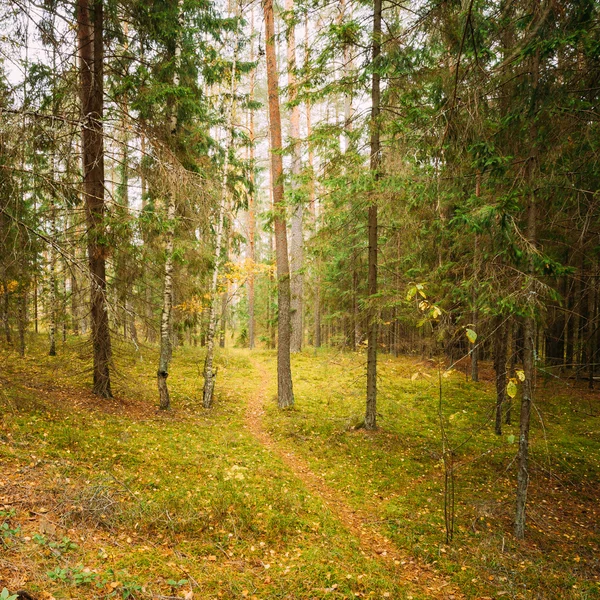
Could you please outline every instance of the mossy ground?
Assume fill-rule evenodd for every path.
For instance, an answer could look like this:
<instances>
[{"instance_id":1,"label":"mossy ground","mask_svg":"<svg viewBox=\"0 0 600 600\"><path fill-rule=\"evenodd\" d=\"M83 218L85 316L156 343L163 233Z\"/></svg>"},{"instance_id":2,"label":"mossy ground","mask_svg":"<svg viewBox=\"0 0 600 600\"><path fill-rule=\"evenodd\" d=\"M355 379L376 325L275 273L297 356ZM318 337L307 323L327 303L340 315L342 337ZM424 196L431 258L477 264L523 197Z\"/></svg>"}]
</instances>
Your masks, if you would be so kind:
<instances>
[{"instance_id":1,"label":"mossy ground","mask_svg":"<svg viewBox=\"0 0 600 600\"><path fill-rule=\"evenodd\" d=\"M115 401L102 401L89 395L88 346L70 339L55 357L45 356L43 336L32 341L26 359L6 350L1 356L0 487L0 587L29 589L42 598L168 597L223 598L431 598L426 586L406 578L369 554L317 494L311 493L279 457L261 444L245 426L246 403L253 394L263 394L267 410L263 422L279 445L300 456L353 506L372 512L373 524L407 554L428 563L448 578L448 597L457 589L466 598L598 598L600 532L597 502L600 485L599 398L578 388L539 382L532 438L532 462L528 540L516 543L511 534L514 487L515 426L509 426L501 438L494 435L490 419L494 387L488 381L473 385L458 373L442 379L442 411L456 456L456 529L453 544L445 545L437 369L410 359L380 358L379 432L371 433L355 428L363 415L363 357L326 350L304 352L293 358L296 409L280 413L275 407L275 354L269 351L226 350L219 353L216 403L210 412L200 409L202 349L181 348L176 351L169 380L174 409L168 413L157 412L155 385L156 352L147 348L136 354L124 345L116 347Z\"/></svg>"}]
</instances>

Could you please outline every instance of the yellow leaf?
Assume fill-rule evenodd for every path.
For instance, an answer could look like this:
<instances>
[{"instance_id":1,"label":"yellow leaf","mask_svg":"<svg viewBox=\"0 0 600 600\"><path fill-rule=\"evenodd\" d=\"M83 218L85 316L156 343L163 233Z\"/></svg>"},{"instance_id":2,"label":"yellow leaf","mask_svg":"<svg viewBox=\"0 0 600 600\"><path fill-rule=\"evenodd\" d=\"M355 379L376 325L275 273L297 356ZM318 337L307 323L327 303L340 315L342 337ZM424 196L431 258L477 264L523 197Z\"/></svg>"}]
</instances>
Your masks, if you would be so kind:
<instances>
[{"instance_id":1,"label":"yellow leaf","mask_svg":"<svg viewBox=\"0 0 600 600\"><path fill-rule=\"evenodd\" d=\"M524 382L525 380L525 374L523 370L517 370L516 373L516 375L521 382Z\"/></svg>"},{"instance_id":2,"label":"yellow leaf","mask_svg":"<svg viewBox=\"0 0 600 600\"><path fill-rule=\"evenodd\" d=\"M507 386L507 391L506 389L507 395L511 398L515 398L517 391L517 387L516 382L515 380L511 378Z\"/></svg>"}]
</instances>

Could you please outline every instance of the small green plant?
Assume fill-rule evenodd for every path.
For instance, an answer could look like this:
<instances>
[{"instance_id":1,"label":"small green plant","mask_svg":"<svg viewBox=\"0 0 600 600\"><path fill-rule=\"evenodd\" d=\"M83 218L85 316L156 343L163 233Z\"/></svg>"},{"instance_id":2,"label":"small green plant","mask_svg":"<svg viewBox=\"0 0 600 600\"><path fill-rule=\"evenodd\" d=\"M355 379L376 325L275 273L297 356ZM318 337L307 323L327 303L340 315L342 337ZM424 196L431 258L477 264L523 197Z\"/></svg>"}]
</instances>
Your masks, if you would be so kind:
<instances>
[{"instance_id":1,"label":"small green plant","mask_svg":"<svg viewBox=\"0 0 600 600\"><path fill-rule=\"evenodd\" d=\"M137 593L143 591L142 586L134 581L126 581L123 576L128 574L124 571L120 571L117 575L113 569L108 569L97 578L95 583L97 588L104 588L108 585L114 589L105 597L114 598L119 596L124 600L137 598ZM118 581L118 585L114 583Z\"/></svg>"},{"instance_id":2,"label":"small green plant","mask_svg":"<svg viewBox=\"0 0 600 600\"><path fill-rule=\"evenodd\" d=\"M10 509L8 510L0 510L0 519L2 519L2 523L0 523L0 537L5 545L8 538L14 537L20 533L20 527L11 527L9 520L14 517L16 513L14 509Z\"/></svg>"},{"instance_id":3,"label":"small green plant","mask_svg":"<svg viewBox=\"0 0 600 600\"><path fill-rule=\"evenodd\" d=\"M176 589L188 583L188 579L182 579L177 581L172 579L168 579L166 583L171 586L173 595L175 593Z\"/></svg>"},{"instance_id":4,"label":"small green plant","mask_svg":"<svg viewBox=\"0 0 600 600\"><path fill-rule=\"evenodd\" d=\"M7 588L3 588L1 593L0 594L0 600L18 600L18 595L14 594L10 594L10 593Z\"/></svg>"},{"instance_id":5,"label":"small green plant","mask_svg":"<svg viewBox=\"0 0 600 600\"><path fill-rule=\"evenodd\" d=\"M59 550L62 553L66 553L70 551L78 548L78 545L72 541L67 537L63 537L60 542L49 542L49 547Z\"/></svg>"},{"instance_id":6,"label":"small green plant","mask_svg":"<svg viewBox=\"0 0 600 600\"><path fill-rule=\"evenodd\" d=\"M78 545L67 537L63 537L61 541L48 541L44 535L35 533L32 537L33 541L41 546L47 546L57 551L61 554L64 554L79 547Z\"/></svg>"},{"instance_id":7,"label":"small green plant","mask_svg":"<svg viewBox=\"0 0 600 600\"><path fill-rule=\"evenodd\" d=\"M85 568L81 565L71 568L62 568L58 567L51 571L47 572L48 577L54 581L59 581L69 583L76 586L86 585L90 585L96 582L98 575L87 568Z\"/></svg>"},{"instance_id":8,"label":"small green plant","mask_svg":"<svg viewBox=\"0 0 600 600\"><path fill-rule=\"evenodd\" d=\"M53 570L47 572L47 576L54 581L62 581L64 582L68 580L69 576L69 570L57 567Z\"/></svg>"},{"instance_id":9,"label":"small green plant","mask_svg":"<svg viewBox=\"0 0 600 600\"><path fill-rule=\"evenodd\" d=\"M94 583L98 578L97 574L84 567L80 565L75 567L71 571L71 577L73 584L77 586L84 585L90 585Z\"/></svg>"}]
</instances>

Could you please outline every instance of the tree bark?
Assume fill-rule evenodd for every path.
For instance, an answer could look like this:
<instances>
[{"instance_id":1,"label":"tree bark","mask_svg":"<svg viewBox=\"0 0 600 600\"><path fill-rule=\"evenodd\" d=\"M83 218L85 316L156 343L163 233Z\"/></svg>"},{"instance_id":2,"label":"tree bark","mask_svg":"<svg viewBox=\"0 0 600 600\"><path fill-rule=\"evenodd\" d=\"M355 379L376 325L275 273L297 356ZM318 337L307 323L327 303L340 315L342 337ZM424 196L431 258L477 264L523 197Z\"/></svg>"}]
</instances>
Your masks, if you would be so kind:
<instances>
[{"instance_id":1,"label":"tree bark","mask_svg":"<svg viewBox=\"0 0 600 600\"><path fill-rule=\"evenodd\" d=\"M536 347L534 309L535 300L534 279L534 267L533 254L537 246L536 227L537 212L536 207L536 191L532 188L530 195L527 219L527 236L530 247L529 251L530 255L528 268L530 313L524 319L523 333L524 337L523 362L524 377L520 416L519 447L517 461L518 465L516 503L516 510L514 531L516 539L523 539L525 534L527 493L529 480L529 466L528 457L531 407L533 396L535 369L535 351ZM527 164L529 185L533 188L534 178L537 171L537 130L535 124L535 107L539 78L540 54L539 47L531 58L532 96L533 100L529 141L532 146L532 153ZM535 15L539 14L539 0L533 1Z\"/></svg>"},{"instance_id":2,"label":"tree bark","mask_svg":"<svg viewBox=\"0 0 600 600\"><path fill-rule=\"evenodd\" d=\"M249 151L250 173L250 192L248 198L248 257L250 264L250 272L248 278L248 345L251 350L255 347L255 277L254 270L256 259L255 239L256 225L255 190L255 133L254 110L249 110ZM255 58L254 33L254 7L251 7L251 38L250 61L254 62ZM250 75L249 94L250 102L254 102L255 92L255 70L253 69Z\"/></svg>"},{"instance_id":3,"label":"tree bark","mask_svg":"<svg viewBox=\"0 0 600 600\"><path fill-rule=\"evenodd\" d=\"M273 199L278 290L278 337L277 360L278 386L278 407L283 408L293 407L294 402L290 354L291 332L290 309L290 272L288 258L283 176L281 120L280 114L278 77L275 44L275 32L273 6L273 0L264 0L263 6L265 25L267 75L270 134L270 139Z\"/></svg>"},{"instance_id":4,"label":"tree bark","mask_svg":"<svg viewBox=\"0 0 600 600\"><path fill-rule=\"evenodd\" d=\"M170 409L170 395L168 390L167 381L170 361L172 356L172 317L173 295L173 258L176 206L174 194L169 192L167 210L167 230L165 236L165 262L163 282L163 303L161 315L159 363L157 374L157 383L159 394L159 409L164 410Z\"/></svg>"},{"instance_id":5,"label":"tree bark","mask_svg":"<svg viewBox=\"0 0 600 600\"><path fill-rule=\"evenodd\" d=\"M174 254L175 222L177 209L174 191L169 190L167 200L167 209L166 213L167 225L165 236L165 262L163 282L163 302L161 315L159 364L157 375L157 385L159 393L159 409L164 410L170 410L170 396L167 381L170 362L172 357L173 345L173 327L172 322ZM173 78L173 87L178 88L180 80L179 72L181 60L181 43L180 38L181 34L183 14L182 10L183 0L178 0L178 37L174 52L175 66ZM171 106L171 137L177 133L177 106Z\"/></svg>"},{"instance_id":6,"label":"tree bark","mask_svg":"<svg viewBox=\"0 0 600 600\"><path fill-rule=\"evenodd\" d=\"M54 199L50 199L50 236L53 241L49 248L50 256L49 301L49 356L56 356L57 303L56 259L56 250L54 244L56 241L56 209ZM52 178L54 178L54 163L53 168ZM55 193L52 190L51 194Z\"/></svg>"},{"instance_id":7,"label":"tree bark","mask_svg":"<svg viewBox=\"0 0 600 600\"><path fill-rule=\"evenodd\" d=\"M377 283L378 235L378 215L376 198L372 198L368 211L368 285L369 303L368 318L367 379L366 410L364 426L369 430L376 429L377 410L376 406L377 396L377 350L378 328L378 313L376 305ZM378 178L381 160L380 155L380 128L379 124L380 106L380 75L377 69L381 50L382 14L382 0L374 0L372 56L373 71L371 95L371 134L370 145L371 159L370 166L374 181Z\"/></svg>"},{"instance_id":8,"label":"tree bark","mask_svg":"<svg viewBox=\"0 0 600 600\"><path fill-rule=\"evenodd\" d=\"M106 266L107 246L105 241L104 159L103 126L103 0L93 0L92 11L89 0L77 0L79 71L82 118L83 181L88 235L88 256L91 288L90 295L93 353L93 392L100 397L112 397L110 376L111 346L106 289Z\"/></svg>"},{"instance_id":9,"label":"tree bark","mask_svg":"<svg viewBox=\"0 0 600 600\"><path fill-rule=\"evenodd\" d=\"M2 319L4 327L5 336L7 344L10 345L12 344L12 337L10 325L10 293L7 280L4 277L3 282L3 306Z\"/></svg>"},{"instance_id":10,"label":"tree bark","mask_svg":"<svg viewBox=\"0 0 600 600\"><path fill-rule=\"evenodd\" d=\"M217 225L214 256L214 266L211 283L211 297L209 313L209 322L207 336L207 349L204 367L203 405L205 409L212 406L216 372L213 368L214 354L214 339L216 334L218 301L219 297L217 293L218 281L221 265L221 256L223 249L224 225L225 214L227 210L228 196L228 182L229 158L234 142L233 131L236 66L237 68L237 31L236 31L234 52L231 73L229 93L230 98L225 111L225 155L224 159L217 219Z\"/></svg>"},{"instance_id":11,"label":"tree bark","mask_svg":"<svg viewBox=\"0 0 600 600\"><path fill-rule=\"evenodd\" d=\"M498 436L502 434L502 410L506 400L507 394L507 365L508 343L508 335L510 324L501 315L498 319L496 328L494 354L494 363L496 387L496 404L495 427L495 432Z\"/></svg>"},{"instance_id":12,"label":"tree bark","mask_svg":"<svg viewBox=\"0 0 600 600\"><path fill-rule=\"evenodd\" d=\"M308 164L310 180L309 183L309 191L308 206L312 221L313 229L313 235L317 234L319 224L318 219L316 203L315 182L315 175L314 171L315 165L314 147L310 139L312 132L311 105L310 99L306 100L306 121L308 145ZM314 265L314 286L313 315L314 336L313 345L317 348L321 346L321 325L320 280L319 276L320 260L316 255ZM308 35L308 18L305 22L305 64L309 65L309 56L310 58Z\"/></svg>"},{"instance_id":13,"label":"tree bark","mask_svg":"<svg viewBox=\"0 0 600 600\"><path fill-rule=\"evenodd\" d=\"M302 349L303 335L303 299L304 289L303 262L303 201L299 198L294 196L291 220L290 254L291 280L291 352L298 352ZM292 148L291 183L293 191L298 189L302 168L300 134L300 114L299 105L295 103L297 99L296 60L295 25L293 14L294 8L294 0L285 0L285 10L292 15L290 24L287 30L287 62L289 101L292 105L290 111L290 135Z\"/></svg>"}]
</instances>

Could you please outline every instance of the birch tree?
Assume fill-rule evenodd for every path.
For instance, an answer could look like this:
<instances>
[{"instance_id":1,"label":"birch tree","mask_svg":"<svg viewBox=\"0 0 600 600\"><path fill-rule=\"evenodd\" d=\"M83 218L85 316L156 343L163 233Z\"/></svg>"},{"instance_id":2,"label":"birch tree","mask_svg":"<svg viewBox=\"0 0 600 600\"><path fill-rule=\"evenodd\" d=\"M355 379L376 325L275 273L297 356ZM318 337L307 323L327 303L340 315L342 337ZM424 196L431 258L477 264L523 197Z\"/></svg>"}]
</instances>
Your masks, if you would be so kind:
<instances>
[{"instance_id":1,"label":"birch tree","mask_svg":"<svg viewBox=\"0 0 600 600\"><path fill-rule=\"evenodd\" d=\"M215 246L213 258L214 262L211 280L209 318L206 345L206 354L204 368L203 407L208 408L212 407L216 372L214 368L214 352L218 305L219 304L218 285L222 262L221 256L224 243L224 226L225 216L228 209L228 180L230 161L230 155L233 150L234 134L234 109L236 86L236 77L239 23L238 21L234 34L233 51L229 87L229 97L226 101L224 115L225 142L224 146L225 150L221 178L220 194L217 209L217 221L215 239ZM236 17L239 21L239 13L236 9Z\"/></svg>"}]
</instances>

